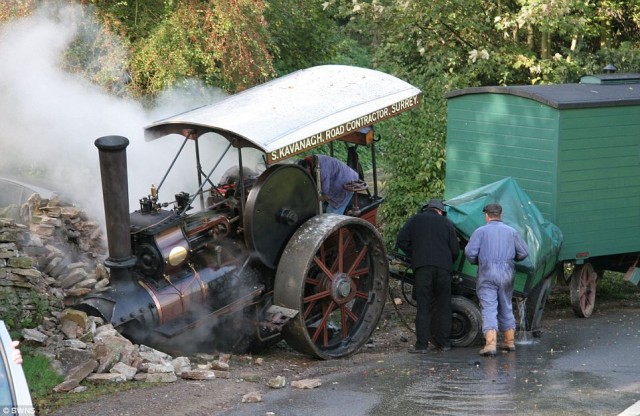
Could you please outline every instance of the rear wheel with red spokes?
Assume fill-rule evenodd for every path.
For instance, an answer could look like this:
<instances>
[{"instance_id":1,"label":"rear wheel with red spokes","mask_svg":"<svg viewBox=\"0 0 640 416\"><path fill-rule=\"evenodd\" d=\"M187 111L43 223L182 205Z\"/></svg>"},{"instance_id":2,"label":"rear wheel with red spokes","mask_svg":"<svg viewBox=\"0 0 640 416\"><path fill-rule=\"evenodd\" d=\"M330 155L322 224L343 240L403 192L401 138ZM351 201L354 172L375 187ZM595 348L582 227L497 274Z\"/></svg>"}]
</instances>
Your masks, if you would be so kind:
<instances>
[{"instance_id":1,"label":"rear wheel with red spokes","mask_svg":"<svg viewBox=\"0 0 640 416\"><path fill-rule=\"evenodd\" d=\"M325 359L338 358L353 354L368 341L377 324L383 309L388 286L388 264L383 241L376 229L368 222L358 218L332 214L324 214L312 218L302 225L287 244L278 266L275 283L274 304L298 311L297 315L288 322L283 333L284 338L290 346L300 352Z\"/></svg>"}]
</instances>

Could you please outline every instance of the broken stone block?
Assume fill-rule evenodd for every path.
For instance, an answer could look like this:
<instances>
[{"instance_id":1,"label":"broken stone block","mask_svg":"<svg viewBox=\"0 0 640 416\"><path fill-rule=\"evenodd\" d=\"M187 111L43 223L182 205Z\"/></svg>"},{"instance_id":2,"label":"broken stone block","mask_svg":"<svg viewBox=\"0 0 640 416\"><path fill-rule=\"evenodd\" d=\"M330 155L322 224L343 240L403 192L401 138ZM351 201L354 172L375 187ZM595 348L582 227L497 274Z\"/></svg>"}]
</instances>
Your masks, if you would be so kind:
<instances>
[{"instance_id":1,"label":"broken stone block","mask_svg":"<svg viewBox=\"0 0 640 416\"><path fill-rule=\"evenodd\" d=\"M258 391L253 391L255 392L250 392L246 394L242 397L242 403L254 403L261 402L262 400L262 393Z\"/></svg>"},{"instance_id":2,"label":"broken stone block","mask_svg":"<svg viewBox=\"0 0 640 416\"><path fill-rule=\"evenodd\" d=\"M229 362L225 362L218 360L214 360L209 365L211 369L217 370L228 371L230 367L228 363Z\"/></svg>"},{"instance_id":3,"label":"broken stone block","mask_svg":"<svg viewBox=\"0 0 640 416\"><path fill-rule=\"evenodd\" d=\"M145 361L155 363L162 363L171 362L173 358L169 355L144 345L140 345L139 352L139 356Z\"/></svg>"},{"instance_id":4,"label":"broken stone block","mask_svg":"<svg viewBox=\"0 0 640 416\"><path fill-rule=\"evenodd\" d=\"M192 370L191 369L191 364L189 358L185 357L178 357L171 361L172 365L176 374L179 375L183 372Z\"/></svg>"},{"instance_id":5,"label":"broken stone block","mask_svg":"<svg viewBox=\"0 0 640 416\"><path fill-rule=\"evenodd\" d=\"M33 341L42 344L48 339L48 336L44 334L36 329L23 329L22 332L22 337L23 337L25 341Z\"/></svg>"},{"instance_id":6,"label":"broken stone block","mask_svg":"<svg viewBox=\"0 0 640 416\"><path fill-rule=\"evenodd\" d=\"M112 324L105 324L107 325L103 325L96 328L95 337L99 338L103 336L117 336L119 335L118 331L114 328Z\"/></svg>"},{"instance_id":7,"label":"broken stone block","mask_svg":"<svg viewBox=\"0 0 640 416\"><path fill-rule=\"evenodd\" d=\"M177 376L172 372L170 373L158 373L146 374L145 380L146 382L155 383L169 383L177 381Z\"/></svg>"},{"instance_id":8,"label":"broken stone block","mask_svg":"<svg viewBox=\"0 0 640 416\"><path fill-rule=\"evenodd\" d=\"M92 359L92 352L86 349L66 348L62 348L57 351L56 356L60 371L63 375L67 375L73 368L82 364Z\"/></svg>"},{"instance_id":9,"label":"broken stone block","mask_svg":"<svg viewBox=\"0 0 640 416\"><path fill-rule=\"evenodd\" d=\"M128 380L132 380L136 374L138 370L134 367L128 365L121 362L117 362L109 371L111 373L118 373L123 374L126 378Z\"/></svg>"},{"instance_id":10,"label":"broken stone block","mask_svg":"<svg viewBox=\"0 0 640 416\"><path fill-rule=\"evenodd\" d=\"M91 293L92 289L88 288L75 288L73 289L67 290L66 294L70 297L80 297L88 294Z\"/></svg>"},{"instance_id":11,"label":"broken stone block","mask_svg":"<svg viewBox=\"0 0 640 416\"><path fill-rule=\"evenodd\" d=\"M87 348L87 344L86 343L76 339L67 339L63 341L63 346L69 348L85 349Z\"/></svg>"},{"instance_id":12,"label":"broken stone block","mask_svg":"<svg viewBox=\"0 0 640 416\"><path fill-rule=\"evenodd\" d=\"M60 281L60 286L64 289L68 289L80 282L88 278L87 272L82 269L75 269Z\"/></svg>"},{"instance_id":13,"label":"broken stone block","mask_svg":"<svg viewBox=\"0 0 640 416\"><path fill-rule=\"evenodd\" d=\"M277 389L285 387L286 384L286 380L284 376L277 376L268 380L267 385L271 388Z\"/></svg>"},{"instance_id":14,"label":"broken stone block","mask_svg":"<svg viewBox=\"0 0 640 416\"><path fill-rule=\"evenodd\" d=\"M214 370L191 370L189 371L183 371L181 374L181 378L185 379L196 380L211 380L216 378Z\"/></svg>"},{"instance_id":15,"label":"broken stone block","mask_svg":"<svg viewBox=\"0 0 640 416\"><path fill-rule=\"evenodd\" d=\"M98 365L97 361L93 360L88 360L71 369L63 382L54 387L54 391L59 392L68 392L78 387L80 383L94 371Z\"/></svg>"},{"instance_id":16,"label":"broken stone block","mask_svg":"<svg viewBox=\"0 0 640 416\"><path fill-rule=\"evenodd\" d=\"M74 321L70 320L64 320L61 324L61 332L64 334L66 338L71 339L76 339L78 335L79 331L81 334L82 330L78 328L78 324Z\"/></svg>"},{"instance_id":17,"label":"broken stone block","mask_svg":"<svg viewBox=\"0 0 640 416\"><path fill-rule=\"evenodd\" d=\"M101 279L103 280L99 280L94 286L94 290L98 290L106 288L109 284L110 283L108 279Z\"/></svg>"},{"instance_id":18,"label":"broken stone block","mask_svg":"<svg viewBox=\"0 0 640 416\"><path fill-rule=\"evenodd\" d=\"M165 363L164 364L158 363L143 363L140 370L147 372L148 374L161 373L171 373L175 372L174 368L171 364Z\"/></svg>"},{"instance_id":19,"label":"broken stone block","mask_svg":"<svg viewBox=\"0 0 640 416\"><path fill-rule=\"evenodd\" d=\"M128 365L132 363L137 354L136 347L127 339L120 335L115 336L109 335L103 335L96 339L93 349L94 357L98 360L99 364L97 372L101 373L109 371L119 360Z\"/></svg>"},{"instance_id":20,"label":"broken stone block","mask_svg":"<svg viewBox=\"0 0 640 416\"><path fill-rule=\"evenodd\" d=\"M75 288L93 288L97 282L97 280L93 278L88 278L81 281L75 285Z\"/></svg>"},{"instance_id":21,"label":"broken stone block","mask_svg":"<svg viewBox=\"0 0 640 416\"><path fill-rule=\"evenodd\" d=\"M216 378L223 379L229 379L230 377L230 372L226 371L216 370L210 370L213 371L216 377Z\"/></svg>"},{"instance_id":22,"label":"broken stone block","mask_svg":"<svg viewBox=\"0 0 640 416\"><path fill-rule=\"evenodd\" d=\"M320 379L304 379L302 380L296 380L291 382L291 387L301 389L312 389L321 386L322 384Z\"/></svg>"},{"instance_id":23,"label":"broken stone block","mask_svg":"<svg viewBox=\"0 0 640 416\"><path fill-rule=\"evenodd\" d=\"M251 373L242 373L240 376L241 379L248 382L259 382L261 378L259 374Z\"/></svg>"},{"instance_id":24,"label":"broken stone block","mask_svg":"<svg viewBox=\"0 0 640 416\"><path fill-rule=\"evenodd\" d=\"M84 331L85 327L86 329L89 318L88 316L84 311L80 311L75 309L67 309L62 312L62 314L59 319L62 324L66 321L73 321Z\"/></svg>"},{"instance_id":25,"label":"broken stone block","mask_svg":"<svg viewBox=\"0 0 640 416\"><path fill-rule=\"evenodd\" d=\"M95 373L90 375L85 379L89 382L96 384L122 383L126 381L126 377L122 374L118 373Z\"/></svg>"}]
</instances>

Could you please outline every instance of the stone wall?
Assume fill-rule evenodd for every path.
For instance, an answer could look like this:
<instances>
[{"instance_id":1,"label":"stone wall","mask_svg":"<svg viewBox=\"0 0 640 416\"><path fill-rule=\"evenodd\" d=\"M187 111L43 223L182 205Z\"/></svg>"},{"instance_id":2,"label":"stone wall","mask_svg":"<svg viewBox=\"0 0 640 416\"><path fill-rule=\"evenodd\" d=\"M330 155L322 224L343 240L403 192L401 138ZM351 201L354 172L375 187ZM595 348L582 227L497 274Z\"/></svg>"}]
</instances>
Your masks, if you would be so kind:
<instances>
[{"instance_id":1,"label":"stone wall","mask_svg":"<svg viewBox=\"0 0 640 416\"><path fill-rule=\"evenodd\" d=\"M98 222L89 219L82 210L55 197L49 200L34 194L21 207L13 206L0 210L0 316L12 330L38 325L44 317L73 303L77 297L95 290L100 290L108 285L108 272L102 263L106 255L106 244Z\"/></svg>"}]
</instances>

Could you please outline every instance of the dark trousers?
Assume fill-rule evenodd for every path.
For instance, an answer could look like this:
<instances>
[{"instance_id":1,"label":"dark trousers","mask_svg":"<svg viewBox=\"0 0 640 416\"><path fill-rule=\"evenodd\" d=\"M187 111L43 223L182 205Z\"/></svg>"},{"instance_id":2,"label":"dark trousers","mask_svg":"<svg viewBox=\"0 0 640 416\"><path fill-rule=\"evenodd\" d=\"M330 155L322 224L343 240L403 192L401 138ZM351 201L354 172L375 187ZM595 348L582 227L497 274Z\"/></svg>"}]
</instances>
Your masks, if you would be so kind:
<instances>
[{"instance_id":1,"label":"dark trousers","mask_svg":"<svg viewBox=\"0 0 640 416\"><path fill-rule=\"evenodd\" d=\"M438 347L451 346L450 338L452 314L451 307L451 274L446 270L432 266L423 266L414 271L417 310L415 323L416 329L416 348L426 348L432 333L434 344Z\"/></svg>"}]
</instances>

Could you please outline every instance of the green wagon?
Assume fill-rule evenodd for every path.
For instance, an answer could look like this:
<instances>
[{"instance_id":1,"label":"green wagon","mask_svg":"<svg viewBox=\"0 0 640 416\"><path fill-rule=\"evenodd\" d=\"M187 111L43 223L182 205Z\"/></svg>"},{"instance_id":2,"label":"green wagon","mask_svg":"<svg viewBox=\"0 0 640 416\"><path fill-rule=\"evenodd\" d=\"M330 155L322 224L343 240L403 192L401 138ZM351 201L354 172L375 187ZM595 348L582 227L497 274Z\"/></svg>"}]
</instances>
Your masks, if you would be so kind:
<instances>
[{"instance_id":1,"label":"green wagon","mask_svg":"<svg viewBox=\"0 0 640 416\"><path fill-rule=\"evenodd\" d=\"M563 241L558 257L559 265L573 265L570 281L572 307L577 316L589 317L594 308L597 278L606 270L627 272L626 279L637 282L640 272L635 270L640 256L640 95L640 74L600 74L582 78L580 83L554 85L468 88L449 92L446 96L448 100L447 164L445 200L508 177L514 178L530 197L546 219L562 229ZM553 275L533 279L532 290L541 285L549 288Z\"/></svg>"}]
</instances>

